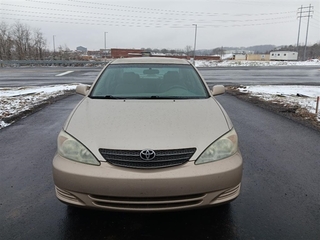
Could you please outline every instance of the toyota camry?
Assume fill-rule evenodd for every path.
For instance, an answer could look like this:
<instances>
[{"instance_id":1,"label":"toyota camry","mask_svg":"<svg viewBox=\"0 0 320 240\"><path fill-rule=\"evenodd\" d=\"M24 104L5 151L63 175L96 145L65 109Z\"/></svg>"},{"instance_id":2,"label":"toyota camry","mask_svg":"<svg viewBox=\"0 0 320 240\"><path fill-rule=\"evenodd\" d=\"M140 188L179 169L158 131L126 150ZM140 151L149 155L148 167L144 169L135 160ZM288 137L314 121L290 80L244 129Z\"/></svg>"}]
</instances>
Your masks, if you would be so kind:
<instances>
[{"instance_id":1,"label":"toyota camry","mask_svg":"<svg viewBox=\"0 0 320 240\"><path fill-rule=\"evenodd\" d=\"M56 195L59 200L70 205L82 207L124 211L161 211L197 208L227 203L237 198L240 192L243 162L238 145L238 136L228 115L214 97L225 92L224 86L217 85L209 89L197 69L188 60L157 57L136 57L115 60L106 65L92 85L78 85L76 91L84 97L70 115L58 136L57 143L57 152L53 160L53 174Z\"/></svg>"}]
</instances>

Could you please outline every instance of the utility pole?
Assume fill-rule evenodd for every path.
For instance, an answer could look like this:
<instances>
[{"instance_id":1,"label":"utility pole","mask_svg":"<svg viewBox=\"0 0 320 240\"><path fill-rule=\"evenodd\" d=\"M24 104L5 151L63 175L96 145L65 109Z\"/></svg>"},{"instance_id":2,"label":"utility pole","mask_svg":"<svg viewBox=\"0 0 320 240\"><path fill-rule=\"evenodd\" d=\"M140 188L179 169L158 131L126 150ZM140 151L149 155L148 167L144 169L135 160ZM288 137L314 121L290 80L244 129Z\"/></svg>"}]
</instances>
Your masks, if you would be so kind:
<instances>
[{"instance_id":1,"label":"utility pole","mask_svg":"<svg viewBox=\"0 0 320 240\"><path fill-rule=\"evenodd\" d=\"M309 28L310 18L314 12L313 9L313 5L312 7L311 4L307 7L305 7L301 6L298 10L298 14L301 14L297 17L300 19L299 24L298 36L297 49L298 51L299 45L299 39L300 31L301 19L305 17L309 18L308 19L307 23L306 38L304 50L304 56L303 60L306 60L306 54L307 46L308 34Z\"/></svg>"},{"instance_id":2,"label":"utility pole","mask_svg":"<svg viewBox=\"0 0 320 240\"><path fill-rule=\"evenodd\" d=\"M197 33L197 24L191 24L195 26L195 32L194 47L193 59L193 63L195 66L195 61L196 47Z\"/></svg>"},{"instance_id":3,"label":"utility pole","mask_svg":"<svg viewBox=\"0 0 320 240\"><path fill-rule=\"evenodd\" d=\"M55 35L53 35L53 51L54 49L53 55L53 59L55 59Z\"/></svg>"},{"instance_id":4,"label":"utility pole","mask_svg":"<svg viewBox=\"0 0 320 240\"><path fill-rule=\"evenodd\" d=\"M224 52L223 45L221 48L221 59L223 59Z\"/></svg>"},{"instance_id":5,"label":"utility pole","mask_svg":"<svg viewBox=\"0 0 320 240\"><path fill-rule=\"evenodd\" d=\"M106 42L106 36L108 32L104 32L104 45L105 59L105 63L106 61L107 55Z\"/></svg>"},{"instance_id":6,"label":"utility pole","mask_svg":"<svg viewBox=\"0 0 320 240\"><path fill-rule=\"evenodd\" d=\"M301 15L298 16L299 20L299 24L298 33L297 46L298 58L299 56L299 45L300 31L301 27L302 13L303 5L301 5L301 6L298 10L298 11L300 10L299 14Z\"/></svg>"},{"instance_id":7,"label":"utility pole","mask_svg":"<svg viewBox=\"0 0 320 240\"><path fill-rule=\"evenodd\" d=\"M304 56L304 60L306 60L306 53L307 45L308 35L309 27L310 17L312 17L311 14L311 9L313 9L313 5L312 7L310 3L308 11L308 20L307 24L306 39L305 43ZM312 12L313 14L313 11Z\"/></svg>"}]
</instances>

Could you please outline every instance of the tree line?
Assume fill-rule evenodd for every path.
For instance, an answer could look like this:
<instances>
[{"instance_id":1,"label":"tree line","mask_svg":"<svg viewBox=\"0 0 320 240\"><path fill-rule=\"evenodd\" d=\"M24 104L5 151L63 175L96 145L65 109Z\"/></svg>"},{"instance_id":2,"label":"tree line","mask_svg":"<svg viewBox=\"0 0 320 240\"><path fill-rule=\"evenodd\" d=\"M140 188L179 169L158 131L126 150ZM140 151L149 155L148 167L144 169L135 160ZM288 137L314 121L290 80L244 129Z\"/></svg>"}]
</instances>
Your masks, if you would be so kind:
<instances>
[{"instance_id":1,"label":"tree line","mask_svg":"<svg viewBox=\"0 0 320 240\"><path fill-rule=\"evenodd\" d=\"M32 29L27 25L19 22L9 25L4 22L0 22L0 60L48 60L52 59L57 60L83 60L80 52L75 51L71 51L67 46L63 46L59 45L55 52L50 51L47 46L47 41L44 36L40 29Z\"/></svg>"},{"instance_id":2,"label":"tree line","mask_svg":"<svg viewBox=\"0 0 320 240\"><path fill-rule=\"evenodd\" d=\"M46 49L46 40L43 35L40 29L31 29L28 25L17 22L13 25L9 25L4 22L0 22L0 60L30 60L28 59L37 60L44 60L47 50Z\"/></svg>"}]
</instances>

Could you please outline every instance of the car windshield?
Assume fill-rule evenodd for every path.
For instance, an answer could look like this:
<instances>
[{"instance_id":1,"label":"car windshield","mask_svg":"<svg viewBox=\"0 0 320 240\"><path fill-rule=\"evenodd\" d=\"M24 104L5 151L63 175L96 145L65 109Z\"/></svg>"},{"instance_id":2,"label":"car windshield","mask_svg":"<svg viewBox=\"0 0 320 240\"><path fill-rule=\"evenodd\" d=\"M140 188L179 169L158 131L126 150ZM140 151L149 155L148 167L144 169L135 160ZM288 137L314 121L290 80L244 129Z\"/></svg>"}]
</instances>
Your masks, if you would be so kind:
<instances>
[{"instance_id":1,"label":"car windshield","mask_svg":"<svg viewBox=\"0 0 320 240\"><path fill-rule=\"evenodd\" d=\"M165 64L111 64L104 71L94 86L90 96L92 98L121 99L180 99L203 98L208 98L209 96L208 92L204 84L195 70L191 65Z\"/></svg>"}]
</instances>

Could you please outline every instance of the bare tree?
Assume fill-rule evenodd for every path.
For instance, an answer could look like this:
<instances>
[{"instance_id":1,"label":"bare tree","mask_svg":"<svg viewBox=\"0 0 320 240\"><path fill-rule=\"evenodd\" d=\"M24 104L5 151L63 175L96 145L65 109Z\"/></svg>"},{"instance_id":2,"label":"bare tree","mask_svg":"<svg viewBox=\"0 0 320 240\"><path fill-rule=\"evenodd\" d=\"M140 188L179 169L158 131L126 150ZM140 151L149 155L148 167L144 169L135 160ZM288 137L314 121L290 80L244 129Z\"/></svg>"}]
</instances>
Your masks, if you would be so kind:
<instances>
[{"instance_id":1,"label":"bare tree","mask_svg":"<svg viewBox=\"0 0 320 240\"><path fill-rule=\"evenodd\" d=\"M164 54L167 54L169 52L168 49L163 48L163 50L162 48L160 52Z\"/></svg>"},{"instance_id":2,"label":"bare tree","mask_svg":"<svg viewBox=\"0 0 320 240\"><path fill-rule=\"evenodd\" d=\"M192 56L190 55L193 54L192 46L188 45L185 47L185 51L188 56Z\"/></svg>"},{"instance_id":3,"label":"bare tree","mask_svg":"<svg viewBox=\"0 0 320 240\"><path fill-rule=\"evenodd\" d=\"M11 26L9 26L4 22L0 22L0 59L5 59L9 60L14 59L22 60L31 59L44 59L44 52L46 52L46 40L43 35L39 28L32 31L30 29L27 25L17 22Z\"/></svg>"},{"instance_id":4,"label":"bare tree","mask_svg":"<svg viewBox=\"0 0 320 240\"><path fill-rule=\"evenodd\" d=\"M216 48L212 50L211 54L214 55L220 55L221 56L225 54L225 51L223 47L219 48Z\"/></svg>"},{"instance_id":5,"label":"bare tree","mask_svg":"<svg viewBox=\"0 0 320 240\"><path fill-rule=\"evenodd\" d=\"M39 30L41 29L35 29L33 33L33 52L34 50L33 57L34 59L43 60L44 58L44 52L46 45L46 41L43 36L43 33Z\"/></svg>"},{"instance_id":6,"label":"bare tree","mask_svg":"<svg viewBox=\"0 0 320 240\"><path fill-rule=\"evenodd\" d=\"M58 48L58 55L60 56L58 56L60 60L69 60L74 59L81 60L81 54L77 52L73 53L67 45L65 44L64 46L60 45Z\"/></svg>"},{"instance_id":7,"label":"bare tree","mask_svg":"<svg viewBox=\"0 0 320 240\"><path fill-rule=\"evenodd\" d=\"M17 22L13 25L12 30L12 36L16 53L17 55L16 57L20 60L30 59L31 43L31 32L28 26L23 24L19 22Z\"/></svg>"},{"instance_id":8,"label":"bare tree","mask_svg":"<svg viewBox=\"0 0 320 240\"><path fill-rule=\"evenodd\" d=\"M309 58L313 59L318 58L320 58L320 44L317 44L317 43L309 47L308 48L308 53L307 51Z\"/></svg>"},{"instance_id":9,"label":"bare tree","mask_svg":"<svg viewBox=\"0 0 320 240\"><path fill-rule=\"evenodd\" d=\"M170 54L175 55L176 54L176 50L172 49L168 52L170 52Z\"/></svg>"},{"instance_id":10,"label":"bare tree","mask_svg":"<svg viewBox=\"0 0 320 240\"><path fill-rule=\"evenodd\" d=\"M10 36L10 29L8 25L4 22L1 22L0 25L0 60L11 60L12 58L12 52L13 42Z\"/></svg>"}]
</instances>

